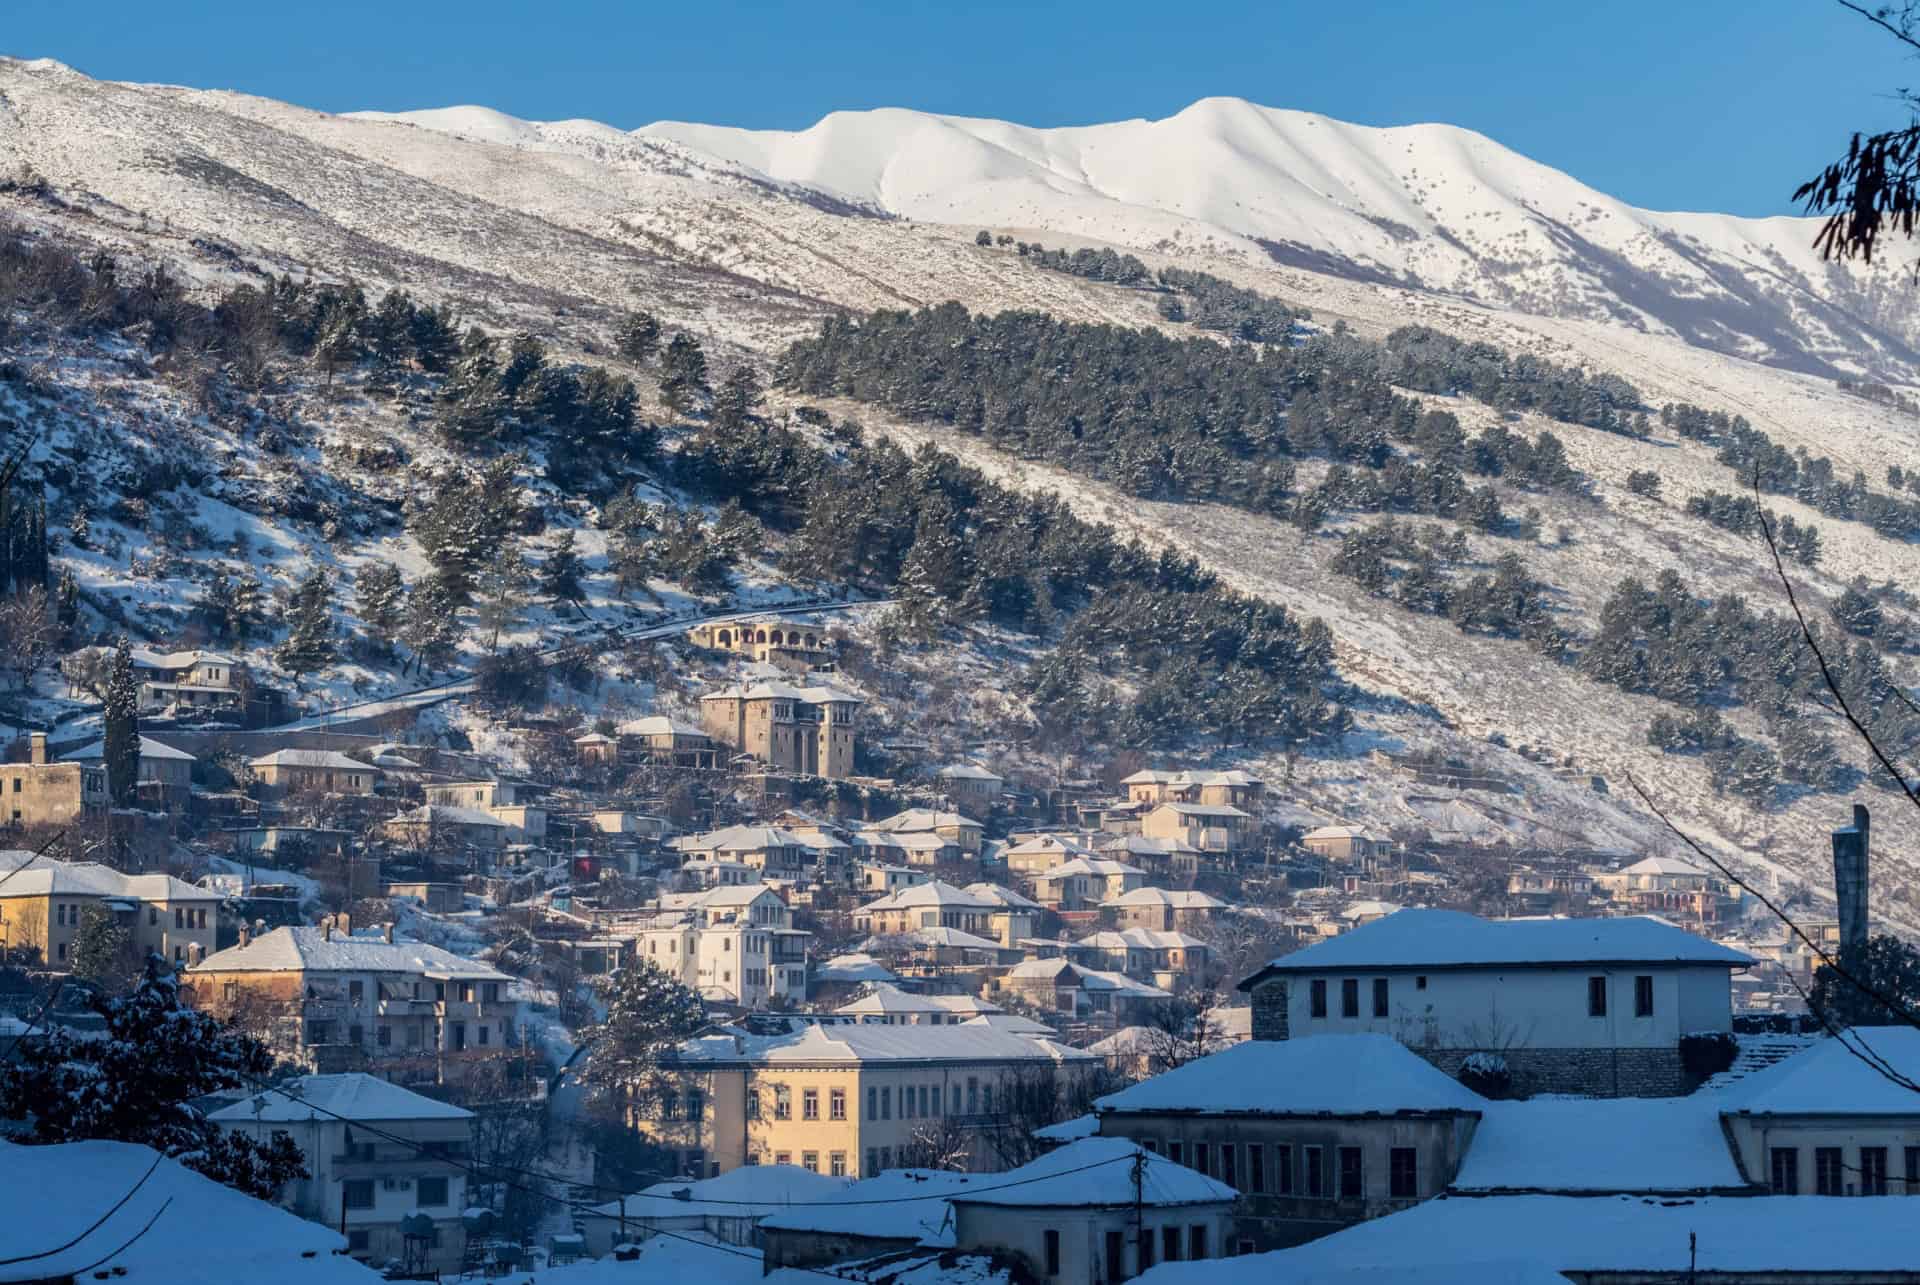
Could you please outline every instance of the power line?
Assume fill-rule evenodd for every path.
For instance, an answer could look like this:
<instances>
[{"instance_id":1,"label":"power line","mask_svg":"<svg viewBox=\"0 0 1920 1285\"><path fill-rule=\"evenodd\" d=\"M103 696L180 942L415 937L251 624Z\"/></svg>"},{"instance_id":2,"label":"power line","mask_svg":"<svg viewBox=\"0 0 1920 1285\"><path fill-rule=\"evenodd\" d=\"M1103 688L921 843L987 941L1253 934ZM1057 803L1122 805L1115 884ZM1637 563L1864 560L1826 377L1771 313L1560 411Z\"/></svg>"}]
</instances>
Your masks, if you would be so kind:
<instances>
[{"instance_id":1,"label":"power line","mask_svg":"<svg viewBox=\"0 0 1920 1285\"><path fill-rule=\"evenodd\" d=\"M154 1161L128 1191L94 1222L70 1240L54 1248L36 1253L0 1259L0 1267L46 1258L71 1248L92 1234L117 1212L144 1186L165 1158L161 1153L156 1152Z\"/></svg>"}]
</instances>

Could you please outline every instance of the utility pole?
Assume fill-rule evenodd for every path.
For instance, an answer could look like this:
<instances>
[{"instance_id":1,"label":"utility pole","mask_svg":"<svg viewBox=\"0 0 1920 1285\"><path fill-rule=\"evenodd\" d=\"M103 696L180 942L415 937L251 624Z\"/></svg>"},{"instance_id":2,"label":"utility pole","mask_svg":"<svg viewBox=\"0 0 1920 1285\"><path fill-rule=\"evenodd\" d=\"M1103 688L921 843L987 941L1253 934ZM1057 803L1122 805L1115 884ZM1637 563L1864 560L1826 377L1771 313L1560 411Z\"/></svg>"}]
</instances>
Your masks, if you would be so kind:
<instances>
[{"instance_id":1,"label":"utility pole","mask_svg":"<svg viewBox=\"0 0 1920 1285\"><path fill-rule=\"evenodd\" d=\"M1136 1237L1136 1274L1146 1270L1152 1250L1149 1234L1144 1224L1143 1209L1143 1194L1144 1178L1148 1157L1144 1149L1138 1149L1133 1158L1131 1168L1131 1179L1133 1190L1133 1215Z\"/></svg>"}]
</instances>

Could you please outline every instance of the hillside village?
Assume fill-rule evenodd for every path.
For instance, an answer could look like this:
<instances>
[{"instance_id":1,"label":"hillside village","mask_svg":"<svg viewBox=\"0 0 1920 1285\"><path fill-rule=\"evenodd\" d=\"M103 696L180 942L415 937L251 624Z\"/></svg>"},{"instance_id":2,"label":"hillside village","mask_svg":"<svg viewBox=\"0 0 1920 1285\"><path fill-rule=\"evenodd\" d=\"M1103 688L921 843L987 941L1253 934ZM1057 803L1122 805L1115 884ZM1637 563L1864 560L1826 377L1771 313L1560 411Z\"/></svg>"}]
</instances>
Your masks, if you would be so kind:
<instances>
[{"instance_id":1,"label":"hillside village","mask_svg":"<svg viewBox=\"0 0 1920 1285\"><path fill-rule=\"evenodd\" d=\"M1735 357L1698 378L1573 347L1531 351L1491 316L1355 299L1349 279L1244 268L1242 243L1049 249L1019 225L934 229L750 167L740 140L687 126L608 138L458 115L412 123L92 81L60 65L1 59L0 276L0 1169L0 1281L494 1280L535 1285L838 1278L884 1285L1231 1285L1234 1281L1920 1282L1904 1196L1920 1194L1920 899L1904 782L1877 765L1827 701L1851 699L1896 759L1920 742L1911 691L1920 602L1905 589L1920 480L1870 435L1899 410L1829 371L1749 376L1836 432L1836 463L1756 408L1710 399ZM587 154L645 192L653 231L482 201L474 175ZM324 171L474 220L389 252L274 183ZM155 170L169 215L99 164L108 144L47 148L53 130L122 113L140 138L175 118L194 147ZM696 196L714 228L734 217L815 237L773 271L765 238L690 251L673 212ZM826 266L839 236L876 249L872 278ZM1825 364L1851 331L1807 343ZM1811 625L1775 603L1799 586Z\"/></svg>"}]
</instances>

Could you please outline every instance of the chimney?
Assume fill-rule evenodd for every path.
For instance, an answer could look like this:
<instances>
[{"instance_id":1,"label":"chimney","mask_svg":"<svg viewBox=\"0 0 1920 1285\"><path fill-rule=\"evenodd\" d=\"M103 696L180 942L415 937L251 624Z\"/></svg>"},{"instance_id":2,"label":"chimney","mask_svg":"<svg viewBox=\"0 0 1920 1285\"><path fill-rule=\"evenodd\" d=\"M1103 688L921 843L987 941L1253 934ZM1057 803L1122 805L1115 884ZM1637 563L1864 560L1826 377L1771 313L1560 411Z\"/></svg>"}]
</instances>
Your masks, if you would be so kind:
<instances>
[{"instance_id":1,"label":"chimney","mask_svg":"<svg viewBox=\"0 0 1920 1285\"><path fill-rule=\"evenodd\" d=\"M336 920L339 932L344 937L350 937L352 932L350 912L343 910L336 915Z\"/></svg>"},{"instance_id":2,"label":"chimney","mask_svg":"<svg viewBox=\"0 0 1920 1285\"><path fill-rule=\"evenodd\" d=\"M390 922L384 926L384 939L387 944L392 944L394 940L394 924Z\"/></svg>"},{"instance_id":3,"label":"chimney","mask_svg":"<svg viewBox=\"0 0 1920 1285\"><path fill-rule=\"evenodd\" d=\"M1855 952L1864 950L1868 936L1868 876L1870 825L1869 811L1864 805L1854 804L1852 825L1832 831L1832 845L1842 954L1858 958Z\"/></svg>"},{"instance_id":4,"label":"chimney","mask_svg":"<svg viewBox=\"0 0 1920 1285\"><path fill-rule=\"evenodd\" d=\"M203 961L205 956L205 947L198 942L189 944L187 960L190 966L197 965Z\"/></svg>"},{"instance_id":5,"label":"chimney","mask_svg":"<svg viewBox=\"0 0 1920 1285\"><path fill-rule=\"evenodd\" d=\"M321 925L323 933L323 940L332 940L333 920L332 916L325 916L321 921Z\"/></svg>"},{"instance_id":6,"label":"chimney","mask_svg":"<svg viewBox=\"0 0 1920 1285\"><path fill-rule=\"evenodd\" d=\"M252 934L250 925L243 922L239 927L238 940L238 944L241 948L247 946L250 942Z\"/></svg>"},{"instance_id":7,"label":"chimney","mask_svg":"<svg viewBox=\"0 0 1920 1285\"><path fill-rule=\"evenodd\" d=\"M44 732L35 731L30 733L30 763L34 765L44 765L48 763L47 738Z\"/></svg>"}]
</instances>

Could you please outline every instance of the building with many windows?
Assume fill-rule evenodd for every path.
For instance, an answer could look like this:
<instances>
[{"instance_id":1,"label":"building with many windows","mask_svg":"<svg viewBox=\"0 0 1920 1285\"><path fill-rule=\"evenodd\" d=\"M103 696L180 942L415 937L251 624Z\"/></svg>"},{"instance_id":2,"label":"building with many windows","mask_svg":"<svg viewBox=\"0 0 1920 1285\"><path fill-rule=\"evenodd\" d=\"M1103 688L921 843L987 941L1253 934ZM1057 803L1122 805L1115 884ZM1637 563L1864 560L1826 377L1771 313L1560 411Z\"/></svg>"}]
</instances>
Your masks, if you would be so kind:
<instances>
[{"instance_id":1,"label":"building with many windows","mask_svg":"<svg viewBox=\"0 0 1920 1285\"><path fill-rule=\"evenodd\" d=\"M129 875L97 863L63 861L22 851L0 851L0 948L36 951L47 968L64 971L72 967L74 945L87 907L105 908L126 931L137 957L152 953L183 967L213 951L217 931L216 914L222 895L163 873Z\"/></svg>"}]
</instances>

